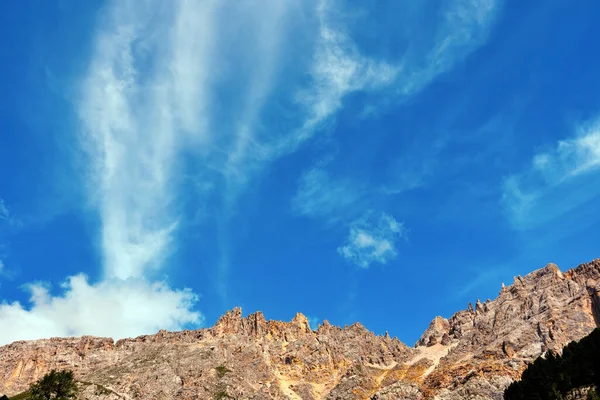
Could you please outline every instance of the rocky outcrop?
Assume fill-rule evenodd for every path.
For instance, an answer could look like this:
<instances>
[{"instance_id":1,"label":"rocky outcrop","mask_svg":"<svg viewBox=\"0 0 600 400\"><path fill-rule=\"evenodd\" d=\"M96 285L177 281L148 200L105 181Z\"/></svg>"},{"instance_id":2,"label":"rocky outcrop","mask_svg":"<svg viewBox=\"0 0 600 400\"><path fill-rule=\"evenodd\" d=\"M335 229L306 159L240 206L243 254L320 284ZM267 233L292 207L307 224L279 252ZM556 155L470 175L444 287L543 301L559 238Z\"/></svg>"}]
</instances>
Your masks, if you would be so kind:
<instances>
[{"instance_id":1,"label":"rocky outcrop","mask_svg":"<svg viewBox=\"0 0 600 400\"><path fill-rule=\"evenodd\" d=\"M595 298L600 280L600 259L578 267L563 274L556 265L551 264L524 277L515 277L513 284L502 289L497 299L483 303L478 302L476 307L458 312L449 319L449 339L454 346L431 373L424 379L424 386L429 393L434 393L440 399L488 398L501 399L501 392L513 379L518 378L528 363L549 350L560 352L564 345L573 340L578 340L590 333L597 325L597 304Z\"/></svg>"},{"instance_id":2,"label":"rocky outcrop","mask_svg":"<svg viewBox=\"0 0 600 400\"><path fill-rule=\"evenodd\" d=\"M212 328L178 332L161 331L156 334L121 340L88 337L17 342L0 348L0 393L16 394L53 368L73 370L82 387L82 397L88 399L204 399L232 397L238 399L415 399L501 399L504 388L523 371L527 364L548 350L558 351L568 342L582 338L596 327L600 318L600 259L564 273L551 264L524 277L516 277L513 284L502 288L498 298L470 306L447 319L436 317L413 349L388 335L376 336L358 323L342 328L333 326L326 321L315 330L311 329L306 317L299 313L289 322L269 321L259 312L243 317L240 308L228 311Z\"/></svg>"},{"instance_id":3,"label":"rocky outcrop","mask_svg":"<svg viewBox=\"0 0 600 400\"><path fill-rule=\"evenodd\" d=\"M419 341L417 342L417 346L432 346L439 343L446 345L450 344L450 325L448 320L439 316L431 322L428 328L421 337Z\"/></svg>"}]
</instances>

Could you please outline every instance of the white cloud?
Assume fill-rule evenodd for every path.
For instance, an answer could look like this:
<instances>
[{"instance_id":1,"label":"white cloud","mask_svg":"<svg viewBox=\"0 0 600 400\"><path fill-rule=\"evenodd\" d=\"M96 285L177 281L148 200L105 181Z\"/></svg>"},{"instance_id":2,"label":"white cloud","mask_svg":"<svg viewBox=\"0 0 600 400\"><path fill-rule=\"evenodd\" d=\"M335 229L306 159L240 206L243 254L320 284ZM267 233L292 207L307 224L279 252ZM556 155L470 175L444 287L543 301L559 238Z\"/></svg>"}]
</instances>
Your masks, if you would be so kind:
<instances>
[{"instance_id":1,"label":"white cloud","mask_svg":"<svg viewBox=\"0 0 600 400\"><path fill-rule=\"evenodd\" d=\"M280 72L282 49L294 49L294 43L286 43L286 16L299 3L272 1L260 9L251 2L224 3L213 0L199 1L180 0L165 4L157 1L139 2L132 1L112 2L99 31L79 110L83 126L82 138L93 162L90 187L91 197L99 207L102 223L102 240L106 276L119 278L140 277L163 265L173 248L174 235L180 222L176 202L178 190L177 174L182 154L194 154L196 165L201 165L195 175L220 188L223 206L232 210L237 195L249 178L266 163L296 148L342 107L342 100L348 93L385 88L397 83L402 72L402 82L424 76L430 79L473 43L479 41L497 2L490 1L455 1L445 10L440 32L444 39L432 49L426 73L411 65L407 72L403 63L397 64L364 56L337 16L339 8L333 1L318 0L315 12L318 24L312 59L310 88L298 97L302 110L292 110L293 115L303 115L296 127L275 136L262 128L261 112L268 102L280 100L271 96ZM219 109L216 105L223 103L221 91L228 81L241 82L239 94ZM244 37L229 30L231 26L242 26L249 34ZM235 68L234 62L244 63L249 68Z\"/></svg>"},{"instance_id":2,"label":"white cloud","mask_svg":"<svg viewBox=\"0 0 600 400\"><path fill-rule=\"evenodd\" d=\"M311 218L319 218L331 225L348 225L363 209L364 189L350 180L332 179L323 168L313 168L305 173L300 179L298 190L292 201L292 206L295 212ZM399 239L405 236L405 227L385 212L377 215L372 211L368 211L348 226L350 230L347 241L344 245L337 248L338 253L348 261L362 268L367 268L373 263L385 264L397 255L396 245Z\"/></svg>"},{"instance_id":3,"label":"white cloud","mask_svg":"<svg viewBox=\"0 0 600 400\"><path fill-rule=\"evenodd\" d=\"M558 142L552 149L534 155L528 168L521 172L507 177L504 182L502 202L512 223L519 229L529 229L552 221L564 215L573 213L600 194L600 188L594 183L599 179L600 169L600 122L595 122L579 128L575 136Z\"/></svg>"},{"instance_id":4,"label":"white cloud","mask_svg":"<svg viewBox=\"0 0 600 400\"><path fill-rule=\"evenodd\" d=\"M369 58L362 55L347 33L333 27L333 20L338 11L329 4L333 2L326 0L319 1L317 12L319 20L319 35L313 65L314 92L306 99L310 107L310 116L305 123L305 127L312 129L320 122L332 115L341 108L343 98L346 94L357 91L382 88L394 82L400 69L386 62Z\"/></svg>"},{"instance_id":5,"label":"white cloud","mask_svg":"<svg viewBox=\"0 0 600 400\"><path fill-rule=\"evenodd\" d=\"M103 281L97 284L90 284L84 275L77 275L69 278L62 286L62 295L52 296L44 284L33 284L27 287L31 294L29 310L17 302L0 304L0 319L4 325L12 328L0 330L0 344L5 344L17 340L26 340L57 336L72 336L91 335L121 338L134 336L145 333L154 333L160 329L180 329L187 324L198 324L203 321L199 313L190 311L197 297L188 290L175 291L162 282L149 283L139 279Z\"/></svg>"},{"instance_id":6,"label":"white cloud","mask_svg":"<svg viewBox=\"0 0 600 400\"><path fill-rule=\"evenodd\" d=\"M434 46L426 54L424 67L420 68L412 67L410 73L402 88L404 94L411 94L420 90L438 75L447 71L486 41L501 6L503 0L452 0L443 3L440 13L442 17L439 22Z\"/></svg>"},{"instance_id":7,"label":"white cloud","mask_svg":"<svg viewBox=\"0 0 600 400\"><path fill-rule=\"evenodd\" d=\"M181 190L178 175L191 174L200 181L197 186L214 188L208 195L218 196L224 210L219 215L230 215L237 195L258 166L278 155L265 149L272 137L259 135L259 115L272 90L277 75L286 13L293 3L270 0L259 8L251 1L233 2L180 0L167 3L152 1L141 3L132 1L114 2L103 28L100 32L80 108L84 129L84 141L94 161L92 176L91 193L99 208L103 225L103 244L106 276L122 278L139 277L163 265L172 250L179 222L177 196ZM222 90L229 91L232 82L241 89L224 104ZM183 171L185 156L193 160L196 171ZM197 202L207 201L203 192ZM240 36L240 29L247 33Z\"/></svg>"},{"instance_id":8,"label":"white cloud","mask_svg":"<svg viewBox=\"0 0 600 400\"><path fill-rule=\"evenodd\" d=\"M349 235L346 244L337 249L339 254L348 261L362 268L367 268L373 263L385 264L397 256L396 244L399 239L405 236L405 229L403 225L388 214L382 213L378 216L374 216L372 212L369 212L351 226Z\"/></svg>"},{"instance_id":9,"label":"white cloud","mask_svg":"<svg viewBox=\"0 0 600 400\"><path fill-rule=\"evenodd\" d=\"M144 47L157 45L144 37L150 13L145 7L134 7L133 3L126 2L121 6L116 6L111 9L105 29L98 34L95 52L89 68L89 74L83 85L83 100L80 106L80 114L83 124L82 137L92 161L90 192L92 199L99 205L102 223L102 237L106 275L111 278L141 277L147 269L160 263L165 255L178 221L172 213L171 177L176 143L175 121L179 115L185 126L189 126L186 109L173 109L171 105L175 98L170 97L170 92L185 84L179 80L191 78L174 67L171 85L163 81L163 76L148 78L140 70L141 66L136 61L140 56L139 41L146 40Z\"/></svg>"},{"instance_id":10,"label":"white cloud","mask_svg":"<svg viewBox=\"0 0 600 400\"><path fill-rule=\"evenodd\" d=\"M453 0L444 3L439 11L441 17L434 26L434 36L431 46L413 48L400 59L376 59L364 55L351 37L352 32L343 28L343 7L335 0L319 0L317 7L317 14L319 22L319 32L312 69L313 85L312 92L300 97L310 110L304 126L311 131L321 122L333 115L342 107L343 98L350 93L360 91L374 91L382 89L398 89L402 95L412 95L421 90L438 75L447 71L485 42L500 7L501 0ZM414 30L416 35L429 35L416 26ZM433 6L424 2L422 7Z\"/></svg>"},{"instance_id":11,"label":"white cloud","mask_svg":"<svg viewBox=\"0 0 600 400\"><path fill-rule=\"evenodd\" d=\"M600 169L600 123L594 125L586 130L581 130L578 137L565 140L559 141L555 149L549 152L535 155L533 160L532 167L536 172L540 173L546 183L559 184L566 180Z\"/></svg>"},{"instance_id":12,"label":"white cloud","mask_svg":"<svg viewBox=\"0 0 600 400\"><path fill-rule=\"evenodd\" d=\"M485 42L500 7L501 0L452 0L444 3L439 13L441 17L434 26L434 38L430 46L415 46L405 53L401 59L378 59L366 56L351 38L352 32L344 27L344 7L337 0L320 0L317 4L317 13L319 24L319 33L313 58L312 75L312 91L299 97L310 110L304 125L306 137L322 122L334 114L341 108L344 97L352 92L388 89L398 90L403 95L413 95L422 89L438 75L451 69L455 63L463 59L475 49ZM416 26L414 30L415 34L420 36L429 34ZM423 2L422 7L436 6ZM417 40L410 36L409 41Z\"/></svg>"},{"instance_id":13,"label":"white cloud","mask_svg":"<svg viewBox=\"0 0 600 400\"><path fill-rule=\"evenodd\" d=\"M292 2L270 1L261 8L250 1L233 2L177 0L167 4L153 0L143 3L132 1L114 1L109 6L97 35L88 74L83 83L79 112L82 125L81 140L91 162L88 178L89 197L100 213L105 278L112 279L147 278L164 265L176 247L175 239L180 222L182 175L193 174L199 182L194 186L212 189L197 192L197 202L202 203L210 196L217 196L223 209L219 214L225 216L220 225L226 226L236 196L258 165L276 156L261 150L272 138L259 136L255 128L261 124L258 117L272 89L277 70L285 14ZM221 91L228 81L237 82L242 89L224 109L217 106L223 102ZM186 157L192 159L196 169L190 172L184 169ZM226 276L227 262L220 264L222 279ZM248 34L238 35L242 27Z\"/></svg>"},{"instance_id":14,"label":"white cloud","mask_svg":"<svg viewBox=\"0 0 600 400\"><path fill-rule=\"evenodd\" d=\"M272 94L281 66L280 62L283 43L286 38L285 25L287 15L294 2L283 2L276 0L271 0L263 5L268 14L249 11L246 15L251 20L254 45L254 50L251 63L252 67L247 76L248 81L239 115L233 127L235 134L231 142L223 170L226 178L230 185L244 185L248 178L248 166L253 167L279 155L278 153L269 154L267 146L273 139L270 133L260 129L260 114ZM249 3L246 7L254 8L253 4ZM234 189L232 195L238 194Z\"/></svg>"},{"instance_id":15,"label":"white cloud","mask_svg":"<svg viewBox=\"0 0 600 400\"><path fill-rule=\"evenodd\" d=\"M279 153L284 153L295 150L297 146L313 136L315 132L322 128L322 124L335 115L342 107L344 97L351 93L359 91L371 91L386 88L395 81L399 68L383 60L374 59L361 54L360 50L352 40L348 32L344 31L336 17L340 10L334 6L335 1L327 0L318 0L316 10L318 22L318 32L310 70L311 80L310 87L300 90L296 95L296 100L304 109L305 115L301 126L290 135L283 138L275 143L272 151Z\"/></svg>"},{"instance_id":16,"label":"white cloud","mask_svg":"<svg viewBox=\"0 0 600 400\"><path fill-rule=\"evenodd\" d=\"M400 59L383 60L366 57L352 39L350 31L344 28L342 7L333 0L320 0L317 9L319 31L312 69L312 88L299 97L308 111L304 124L298 134L292 137L295 144L307 139L326 121L332 117L342 108L344 97L355 92L379 92L385 97L390 95L404 97L416 94L426 86L438 75L451 69L454 64L463 59L486 40L502 2L495 0L457 0L445 2L440 12L441 17L433 26L433 38L429 41L417 40L411 36L408 41L424 42L425 46L411 46ZM313 217L322 217L329 222L347 218L348 210L356 206L366 189L349 179L332 179L321 169L315 168L305 173L299 181L299 188L292 203L295 211ZM424 176L428 173L429 165L417 171L403 171L401 181L392 188L385 188L383 192L389 194L421 185ZM414 30L418 35L428 35L432 32L422 32L417 25ZM367 104L367 108L374 106Z\"/></svg>"},{"instance_id":17,"label":"white cloud","mask_svg":"<svg viewBox=\"0 0 600 400\"><path fill-rule=\"evenodd\" d=\"M99 207L103 226L103 245L107 276L123 278L143 276L147 271L160 266L169 253L179 219L175 202L179 187L177 177L183 156L192 154L199 169L193 173L206 178L200 186L215 186L214 180L234 193L235 186L245 182L252 163L263 159L260 142L253 129L259 112L272 87L272 78L277 65L280 32L286 10L285 2L274 1L259 10L249 2L238 2L234 8L225 7L222 2L181 0L170 3L166 8L162 2L114 2L96 41L96 47L87 78L84 83L80 114L83 125L83 142L93 161L91 196ZM227 123L220 121L222 111L213 105L220 101L219 85L228 80L246 80L247 89L240 93L241 105L235 104L225 111ZM239 36L233 37L228 28L240 24L252 32L242 39L249 41L247 49ZM244 59L251 67L231 70L230 62Z\"/></svg>"},{"instance_id":18,"label":"white cloud","mask_svg":"<svg viewBox=\"0 0 600 400\"><path fill-rule=\"evenodd\" d=\"M391 216L385 213L376 214L372 211L368 211L355 221L356 216L364 210L364 203L365 190L351 180L332 179L323 168L313 168L305 173L300 179L297 193L292 201L293 210L298 213L311 218L320 218L330 225L350 226L347 241L344 245L337 248L337 252L345 259L362 268L367 268L373 263L385 264L397 255L396 245L399 239L405 236L405 229L402 223L398 222Z\"/></svg>"},{"instance_id":19,"label":"white cloud","mask_svg":"<svg viewBox=\"0 0 600 400\"><path fill-rule=\"evenodd\" d=\"M348 180L332 179L324 169L318 168L313 168L304 173L300 179L298 189L296 194L292 201L292 206L295 211L300 214L311 217L324 217L330 222L334 222L341 218L347 218L349 209L356 206L362 196L360 188L354 183Z\"/></svg>"}]
</instances>

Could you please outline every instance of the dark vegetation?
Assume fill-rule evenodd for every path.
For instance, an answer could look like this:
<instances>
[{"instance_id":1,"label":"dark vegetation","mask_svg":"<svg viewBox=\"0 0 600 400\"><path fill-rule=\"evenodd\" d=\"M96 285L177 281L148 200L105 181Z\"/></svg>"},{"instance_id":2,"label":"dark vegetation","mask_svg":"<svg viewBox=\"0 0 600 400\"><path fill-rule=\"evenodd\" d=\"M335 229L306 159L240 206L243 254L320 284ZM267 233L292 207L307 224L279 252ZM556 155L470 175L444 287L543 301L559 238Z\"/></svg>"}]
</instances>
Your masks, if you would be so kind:
<instances>
[{"instance_id":1,"label":"dark vegetation","mask_svg":"<svg viewBox=\"0 0 600 400\"><path fill-rule=\"evenodd\" d=\"M504 400L557 400L566 399L568 394L577 389L592 387L587 396L588 400L600 400L597 388L600 388L600 328L597 328L589 335L577 342L572 342L563 349L562 355L557 355L553 353L548 353L545 358L540 357L533 362L523 373L520 381L513 382L504 392Z\"/></svg>"},{"instance_id":2,"label":"dark vegetation","mask_svg":"<svg viewBox=\"0 0 600 400\"><path fill-rule=\"evenodd\" d=\"M77 394L77 386L73 376L73 372L68 370L60 371L53 370L39 380L31 385L29 391L28 390L30 400L47 400L51 399L62 400L66 400L75 399Z\"/></svg>"},{"instance_id":3,"label":"dark vegetation","mask_svg":"<svg viewBox=\"0 0 600 400\"><path fill-rule=\"evenodd\" d=\"M4 396L0 397L0 400L71 400L76 398L78 390L77 385L74 379L72 371L66 370L61 371L53 370L45 375L37 381L31 384L28 391L15 396L11 398Z\"/></svg>"},{"instance_id":4,"label":"dark vegetation","mask_svg":"<svg viewBox=\"0 0 600 400\"><path fill-rule=\"evenodd\" d=\"M221 365L215 368L219 382L217 390L213 395L213 400L226 400L230 399L235 400L235 398L231 396L227 393L227 386L221 381L224 376L228 373L233 372L223 365Z\"/></svg>"},{"instance_id":5,"label":"dark vegetation","mask_svg":"<svg viewBox=\"0 0 600 400\"><path fill-rule=\"evenodd\" d=\"M24 393L19 394L12 397L8 400L26 400L30 397L28 397L28 392L24 392Z\"/></svg>"},{"instance_id":6,"label":"dark vegetation","mask_svg":"<svg viewBox=\"0 0 600 400\"><path fill-rule=\"evenodd\" d=\"M219 379L223 378L227 373L231 372L231 370L222 365L215 368L216 371Z\"/></svg>"}]
</instances>

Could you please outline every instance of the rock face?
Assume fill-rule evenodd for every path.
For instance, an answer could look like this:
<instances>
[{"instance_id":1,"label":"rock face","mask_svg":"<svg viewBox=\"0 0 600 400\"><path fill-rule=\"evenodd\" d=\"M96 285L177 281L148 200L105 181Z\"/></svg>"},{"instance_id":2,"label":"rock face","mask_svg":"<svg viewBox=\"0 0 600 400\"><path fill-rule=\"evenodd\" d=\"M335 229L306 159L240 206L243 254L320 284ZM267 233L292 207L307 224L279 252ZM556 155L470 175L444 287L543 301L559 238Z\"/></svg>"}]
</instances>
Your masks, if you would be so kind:
<instances>
[{"instance_id":1,"label":"rock face","mask_svg":"<svg viewBox=\"0 0 600 400\"><path fill-rule=\"evenodd\" d=\"M25 391L28 385L52 369L72 369L82 388L82 397L86 399L289 399L293 400L342 399L439 399L502 399L502 391L513 379L518 378L528 363L548 350L558 351L571 340L578 340L592 331L600 322L600 259L564 273L551 264L524 277L516 277L513 284L502 289L497 299L471 306L447 319L436 317L413 349L394 338L374 335L358 323L344 328L335 327L325 321L317 330L311 330L307 318L299 313L291 322L267 321L260 311L243 318L240 308L229 311L211 328L193 331L171 332L161 331L156 334L115 342L111 339L88 337L15 342L0 348L0 393L11 395Z\"/></svg>"}]
</instances>

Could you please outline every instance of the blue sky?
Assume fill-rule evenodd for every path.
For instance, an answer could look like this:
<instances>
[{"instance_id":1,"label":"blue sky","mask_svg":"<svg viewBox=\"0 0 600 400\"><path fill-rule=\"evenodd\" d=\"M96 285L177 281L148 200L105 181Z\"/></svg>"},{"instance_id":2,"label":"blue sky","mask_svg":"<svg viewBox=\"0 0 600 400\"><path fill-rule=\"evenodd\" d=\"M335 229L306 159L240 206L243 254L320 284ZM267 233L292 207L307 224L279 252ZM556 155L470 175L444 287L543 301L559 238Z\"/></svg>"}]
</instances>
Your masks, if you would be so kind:
<instances>
[{"instance_id":1,"label":"blue sky","mask_svg":"<svg viewBox=\"0 0 600 400\"><path fill-rule=\"evenodd\" d=\"M5 3L0 14L0 29L3 37L0 93L0 322L13 328L0 332L0 341L86 334L119 337L210 325L229 308L242 305L245 314L261 309L269 319L289 320L300 310L316 324L325 319L339 326L359 321L380 335L386 331L412 345L435 315L448 316L478 299L495 298L502 283L555 261L563 270L598 257L600 178L600 58L598 51L600 5L591 0L530 2L475 0L380 1L373 4L349 0L177 1L60 1Z\"/></svg>"}]
</instances>

